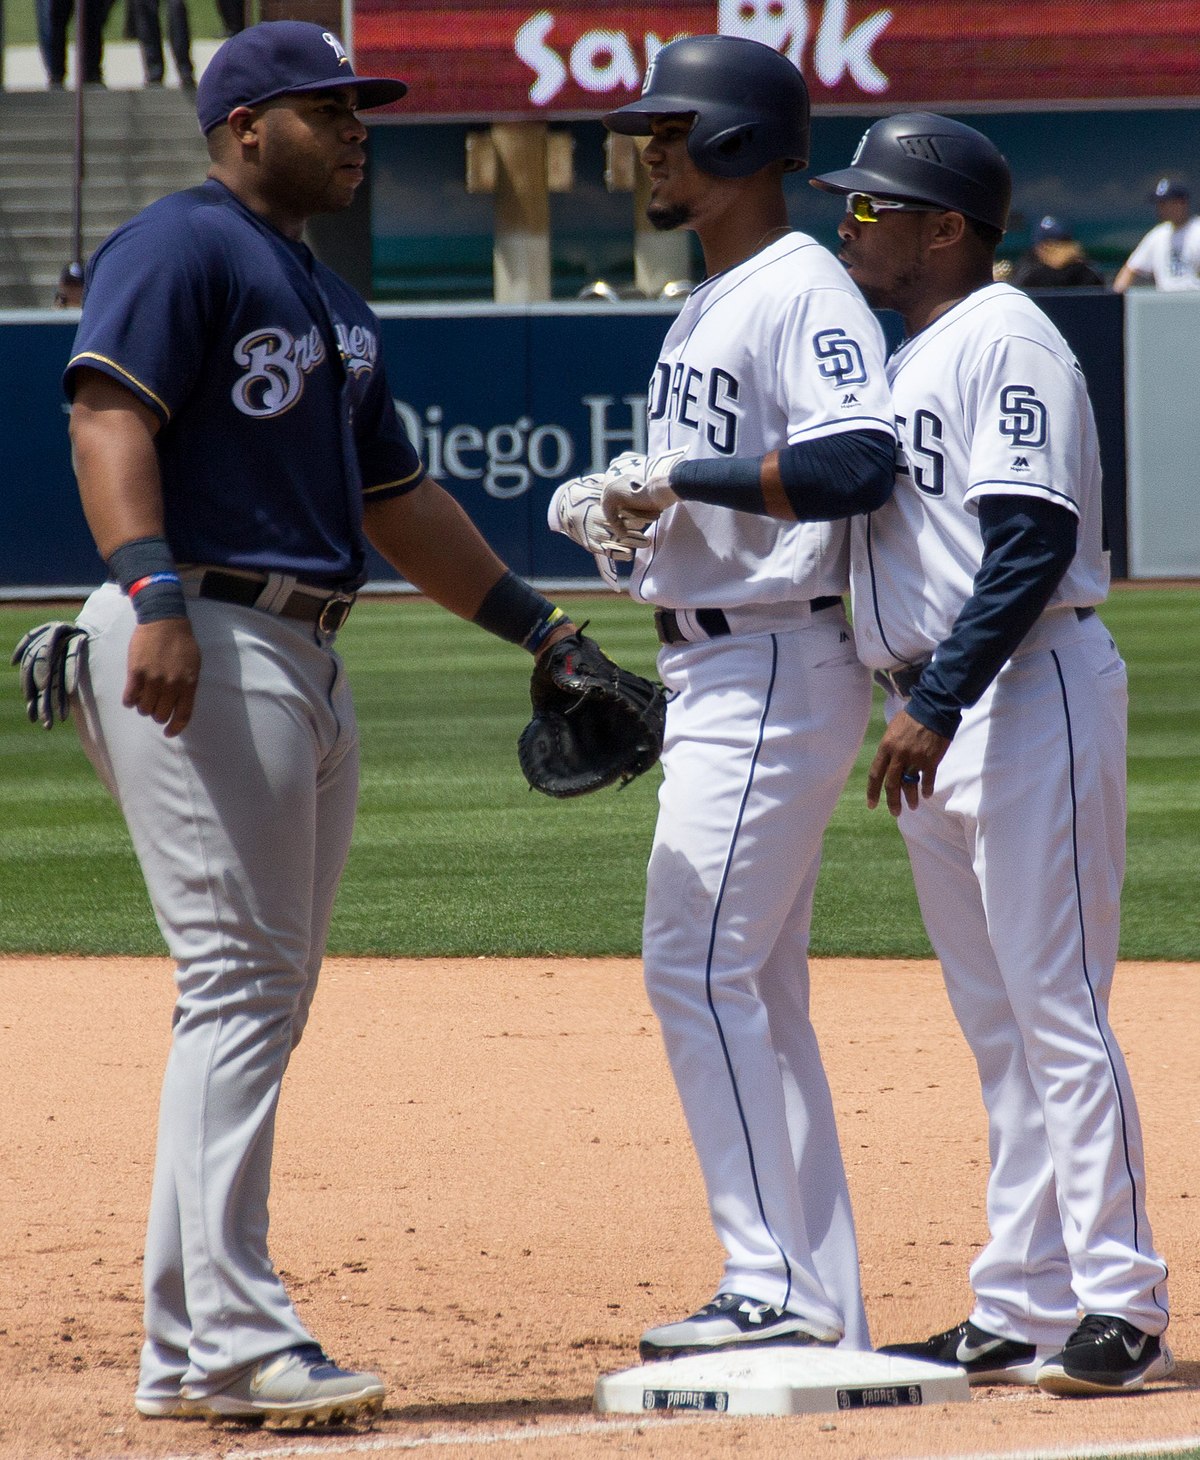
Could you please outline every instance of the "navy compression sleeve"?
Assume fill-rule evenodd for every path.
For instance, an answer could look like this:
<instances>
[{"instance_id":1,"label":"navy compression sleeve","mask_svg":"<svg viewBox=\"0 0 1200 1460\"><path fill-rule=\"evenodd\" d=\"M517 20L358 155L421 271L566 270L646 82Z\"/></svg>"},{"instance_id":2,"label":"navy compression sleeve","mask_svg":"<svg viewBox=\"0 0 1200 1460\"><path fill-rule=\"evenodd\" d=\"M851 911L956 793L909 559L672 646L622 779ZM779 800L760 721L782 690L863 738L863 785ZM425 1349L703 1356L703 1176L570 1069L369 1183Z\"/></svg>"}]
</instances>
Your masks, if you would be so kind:
<instances>
[{"instance_id":1,"label":"navy compression sleeve","mask_svg":"<svg viewBox=\"0 0 1200 1460\"><path fill-rule=\"evenodd\" d=\"M875 510L890 498L895 479L895 441L884 431L865 430L840 432L789 445L778 452L779 471L785 496L795 518L802 521L835 520ZM670 474L670 484L680 498L763 515L778 515L769 511L760 482L761 466L760 458L686 460L677 464Z\"/></svg>"},{"instance_id":2,"label":"navy compression sleeve","mask_svg":"<svg viewBox=\"0 0 1200 1460\"><path fill-rule=\"evenodd\" d=\"M935 659L924 671L906 707L910 715L935 733L951 738L957 730L963 709L976 703L1041 614L1075 554L1077 519L1068 509L1040 498L1012 495L989 495L979 498L979 516L984 545L983 560L974 580L973 592L962 609L948 638L937 648Z\"/></svg>"}]
</instances>

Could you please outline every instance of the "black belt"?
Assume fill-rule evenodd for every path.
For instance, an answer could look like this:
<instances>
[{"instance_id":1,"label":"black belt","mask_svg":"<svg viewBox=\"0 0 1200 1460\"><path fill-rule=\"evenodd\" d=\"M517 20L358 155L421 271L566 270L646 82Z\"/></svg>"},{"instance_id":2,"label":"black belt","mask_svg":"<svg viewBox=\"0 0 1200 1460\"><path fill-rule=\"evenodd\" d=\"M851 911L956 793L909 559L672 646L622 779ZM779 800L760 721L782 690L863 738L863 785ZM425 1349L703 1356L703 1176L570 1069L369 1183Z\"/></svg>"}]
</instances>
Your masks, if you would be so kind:
<instances>
[{"instance_id":1,"label":"black belt","mask_svg":"<svg viewBox=\"0 0 1200 1460\"><path fill-rule=\"evenodd\" d=\"M725 612L718 608L702 608L688 611L706 638L715 638L729 636L732 630ZM654 614L656 632L661 643L668 645L692 641L679 628L679 612L671 609L657 608ZM812 600L808 606L813 614L842 604L841 596L823 596Z\"/></svg>"},{"instance_id":2,"label":"black belt","mask_svg":"<svg viewBox=\"0 0 1200 1460\"><path fill-rule=\"evenodd\" d=\"M279 616L315 624L322 633L333 634L346 622L356 595L333 590L298 587L281 603L265 610ZM268 581L267 575L246 575L207 569L199 581L196 592L199 597L250 607L261 607L257 601Z\"/></svg>"}]
</instances>

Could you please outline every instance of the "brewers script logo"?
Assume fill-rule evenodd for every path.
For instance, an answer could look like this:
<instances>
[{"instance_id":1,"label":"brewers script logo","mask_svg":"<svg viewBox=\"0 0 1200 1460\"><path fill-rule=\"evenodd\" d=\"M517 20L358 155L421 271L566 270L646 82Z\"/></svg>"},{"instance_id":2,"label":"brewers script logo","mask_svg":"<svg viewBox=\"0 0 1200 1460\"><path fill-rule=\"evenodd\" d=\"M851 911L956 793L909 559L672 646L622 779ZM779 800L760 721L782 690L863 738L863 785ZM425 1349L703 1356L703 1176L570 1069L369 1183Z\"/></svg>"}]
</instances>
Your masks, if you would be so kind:
<instances>
[{"instance_id":1,"label":"brewers script logo","mask_svg":"<svg viewBox=\"0 0 1200 1460\"><path fill-rule=\"evenodd\" d=\"M326 358L326 348L318 328L315 324L306 334L297 337L283 327L266 327L249 332L238 341L233 350L235 362L245 371L234 383L231 394L234 405L244 414L257 418L266 418L280 415L294 405L303 392L305 377ZM334 328L341 364L348 375L355 377L372 372L378 355L378 339L372 331L359 325L349 326L337 321Z\"/></svg>"},{"instance_id":2,"label":"brewers script logo","mask_svg":"<svg viewBox=\"0 0 1200 1460\"><path fill-rule=\"evenodd\" d=\"M325 358L325 348L318 328L314 325L308 333L298 338L282 327L266 327L252 331L241 338L234 347L234 360L246 371L234 383L231 393L233 403L242 413L257 419L280 415L294 405L303 392L305 376Z\"/></svg>"}]
</instances>

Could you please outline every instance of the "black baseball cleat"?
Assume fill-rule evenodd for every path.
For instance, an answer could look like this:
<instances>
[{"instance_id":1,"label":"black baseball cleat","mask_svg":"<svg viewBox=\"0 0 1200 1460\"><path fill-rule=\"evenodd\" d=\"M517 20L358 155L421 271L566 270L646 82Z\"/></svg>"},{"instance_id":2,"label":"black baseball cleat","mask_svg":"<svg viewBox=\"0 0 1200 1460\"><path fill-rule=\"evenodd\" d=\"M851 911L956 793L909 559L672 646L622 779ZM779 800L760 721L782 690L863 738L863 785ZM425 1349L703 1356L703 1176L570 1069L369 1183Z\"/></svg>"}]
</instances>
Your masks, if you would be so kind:
<instances>
[{"instance_id":1,"label":"black baseball cleat","mask_svg":"<svg viewBox=\"0 0 1200 1460\"><path fill-rule=\"evenodd\" d=\"M1038 1388L1060 1397L1114 1394L1139 1389L1148 1380L1167 1378L1174 1371L1175 1361L1170 1349L1157 1337L1146 1333L1119 1317L1091 1313L1084 1317L1061 1351L1048 1357L1037 1376Z\"/></svg>"},{"instance_id":2,"label":"black baseball cleat","mask_svg":"<svg viewBox=\"0 0 1200 1460\"><path fill-rule=\"evenodd\" d=\"M832 1344L839 1340L821 1338L808 1320L739 1294L722 1293L689 1318L647 1330L642 1336L639 1347L640 1358L644 1361L667 1359L751 1346Z\"/></svg>"},{"instance_id":3,"label":"black baseball cleat","mask_svg":"<svg viewBox=\"0 0 1200 1460\"><path fill-rule=\"evenodd\" d=\"M1042 1361L1034 1344L1019 1342L994 1335L978 1327L968 1320L954 1328L923 1341L886 1345L878 1349L879 1353L912 1358L928 1362L954 1365L965 1369L970 1384L1032 1384L1036 1382Z\"/></svg>"}]
</instances>

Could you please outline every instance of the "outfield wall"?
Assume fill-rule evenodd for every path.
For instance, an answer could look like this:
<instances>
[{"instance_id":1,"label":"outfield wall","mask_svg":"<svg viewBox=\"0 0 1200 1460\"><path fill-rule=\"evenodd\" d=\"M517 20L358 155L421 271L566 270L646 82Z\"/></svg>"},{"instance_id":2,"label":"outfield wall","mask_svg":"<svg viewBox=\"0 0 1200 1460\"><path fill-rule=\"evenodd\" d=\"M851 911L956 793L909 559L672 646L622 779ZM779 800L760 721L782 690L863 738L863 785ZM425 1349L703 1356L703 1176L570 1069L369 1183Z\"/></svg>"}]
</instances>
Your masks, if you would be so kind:
<instances>
[{"instance_id":1,"label":"outfield wall","mask_svg":"<svg viewBox=\"0 0 1200 1460\"><path fill-rule=\"evenodd\" d=\"M546 528L545 509L556 482L604 464L621 450L645 448L645 385L676 304L380 307L383 352L398 407L430 471L456 496L500 554L521 574L545 582L598 582L581 550ZM1200 457L1200 293L1193 297L1054 290L1037 296L1065 333L1087 374L1100 428L1105 474L1105 519L1116 577L1200 576L1200 549L1194 464ZM0 593L16 596L51 588L90 586L103 576L72 483L60 374L71 348L76 316L70 312L31 311L0 314L0 434L3 446ZM375 578L395 580L392 571L375 558ZM880 317L891 339L898 335L898 320Z\"/></svg>"}]
</instances>

